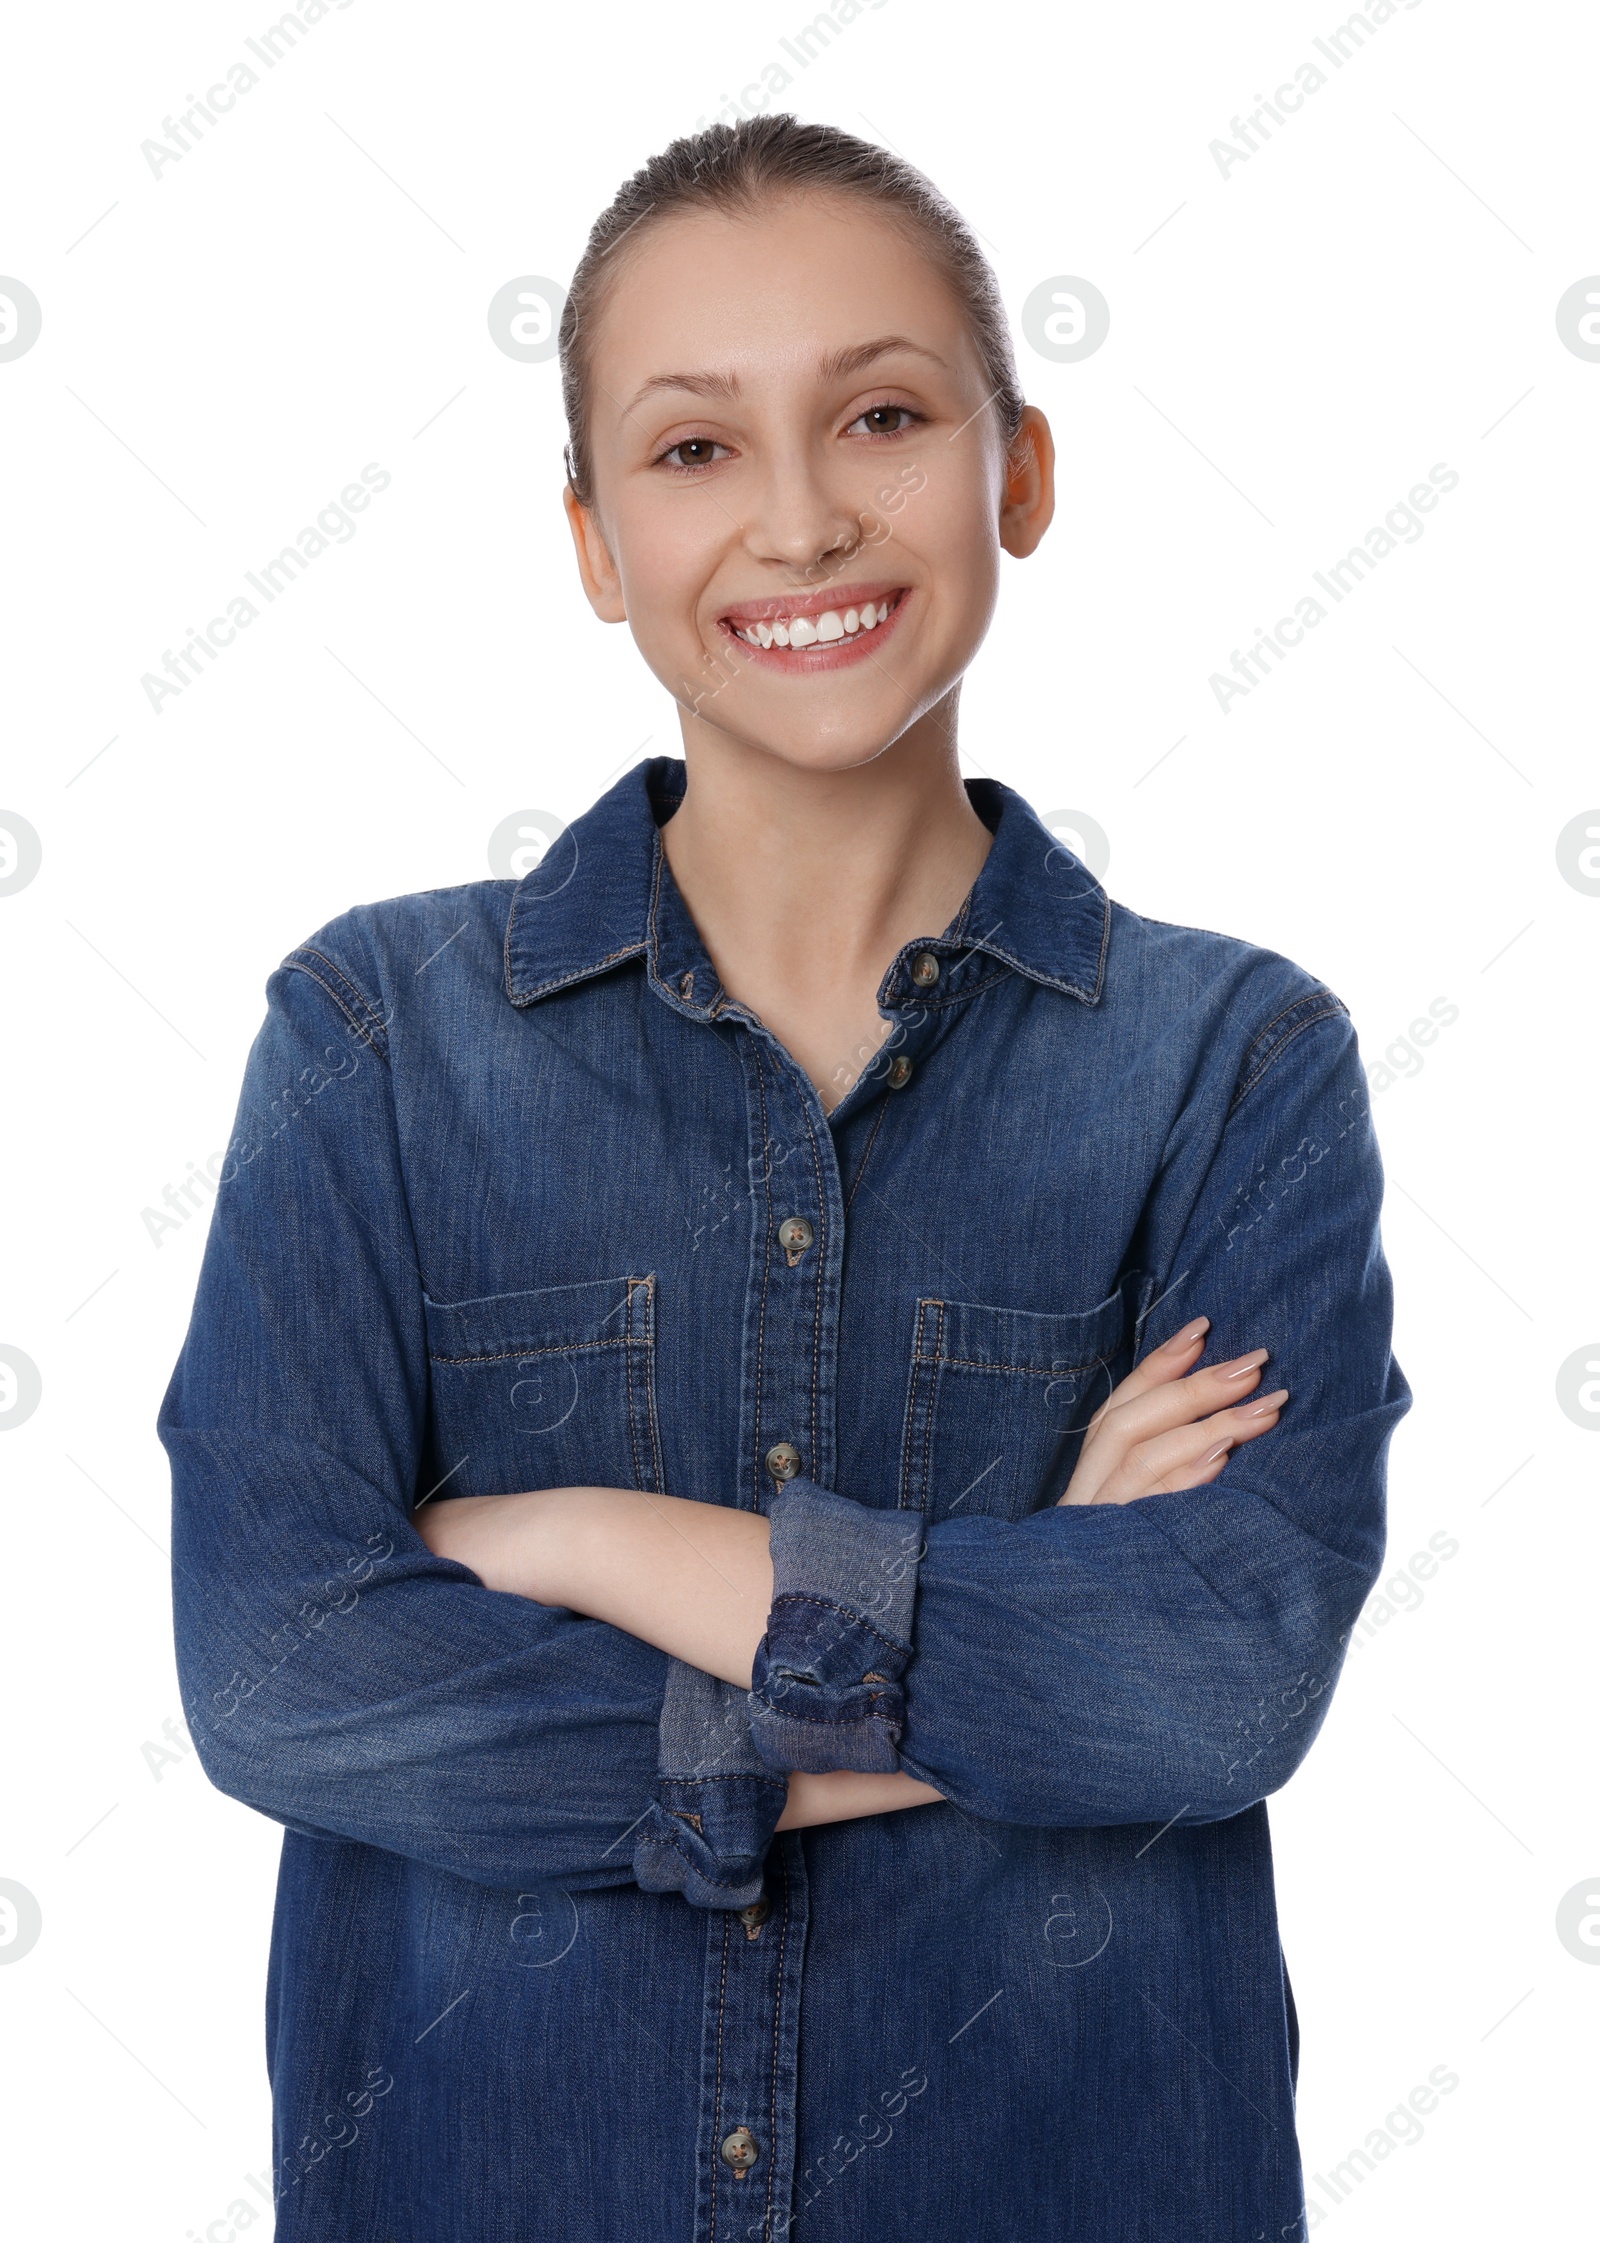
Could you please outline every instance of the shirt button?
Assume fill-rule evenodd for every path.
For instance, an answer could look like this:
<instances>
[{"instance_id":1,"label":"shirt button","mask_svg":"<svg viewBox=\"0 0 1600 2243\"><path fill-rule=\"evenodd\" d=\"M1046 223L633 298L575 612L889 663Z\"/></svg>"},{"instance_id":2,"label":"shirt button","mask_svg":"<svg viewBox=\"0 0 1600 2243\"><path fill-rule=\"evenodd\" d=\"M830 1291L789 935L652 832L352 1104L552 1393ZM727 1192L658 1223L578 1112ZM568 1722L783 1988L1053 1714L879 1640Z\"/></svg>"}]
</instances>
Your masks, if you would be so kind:
<instances>
[{"instance_id":1,"label":"shirt button","mask_svg":"<svg viewBox=\"0 0 1600 2243\"><path fill-rule=\"evenodd\" d=\"M765 1462L772 1475L780 1484L788 1482L800 1472L802 1463L801 1452L791 1443L784 1441L776 1444L766 1452Z\"/></svg>"},{"instance_id":2,"label":"shirt button","mask_svg":"<svg viewBox=\"0 0 1600 2243\"><path fill-rule=\"evenodd\" d=\"M891 1089L900 1089L909 1080L913 1070L913 1063L909 1058L902 1054L895 1057L887 1072L887 1083Z\"/></svg>"},{"instance_id":3,"label":"shirt button","mask_svg":"<svg viewBox=\"0 0 1600 2243\"><path fill-rule=\"evenodd\" d=\"M758 1936L761 1928L770 1913L771 1902L763 1895L758 1900L737 1912L749 1940L754 1941Z\"/></svg>"},{"instance_id":4,"label":"shirt button","mask_svg":"<svg viewBox=\"0 0 1600 2243\"><path fill-rule=\"evenodd\" d=\"M743 2177L758 2160L760 2153L759 2146L749 2128L741 2126L732 2131L721 2143L721 2155L739 2177Z\"/></svg>"},{"instance_id":5,"label":"shirt button","mask_svg":"<svg viewBox=\"0 0 1600 2243\"><path fill-rule=\"evenodd\" d=\"M911 977L914 983L921 987L930 987L938 980L940 972L940 962L935 954L924 950L914 959L911 969Z\"/></svg>"},{"instance_id":6,"label":"shirt button","mask_svg":"<svg viewBox=\"0 0 1600 2243\"><path fill-rule=\"evenodd\" d=\"M815 1235L813 1225L803 1217L794 1216L785 1220L780 1226L777 1234L779 1243L785 1251L789 1266L793 1267L813 1244Z\"/></svg>"}]
</instances>

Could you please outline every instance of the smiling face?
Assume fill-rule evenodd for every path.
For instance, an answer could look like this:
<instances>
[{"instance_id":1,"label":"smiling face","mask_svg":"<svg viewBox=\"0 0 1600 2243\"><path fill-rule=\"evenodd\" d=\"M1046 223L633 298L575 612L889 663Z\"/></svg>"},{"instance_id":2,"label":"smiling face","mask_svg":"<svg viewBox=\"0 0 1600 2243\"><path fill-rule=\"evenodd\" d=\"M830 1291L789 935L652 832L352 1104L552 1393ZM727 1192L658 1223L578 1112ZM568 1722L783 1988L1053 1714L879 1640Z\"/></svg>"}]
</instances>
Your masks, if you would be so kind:
<instances>
[{"instance_id":1,"label":"smiling face","mask_svg":"<svg viewBox=\"0 0 1600 2243\"><path fill-rule=\"evenodd\" d=\"M1031 407L1009 456L989 396L992 386L961 302L926 247L869 200L811 193L770 202L746 217L703 210L675 215L649 228L610 287L589 347L592 508L567 499L587 592L605 620L627 620L650 668L681 705L687 748L708 730L806 769L840 771L870 761L945 703L979 646L994 611L1001 551L1030 552L1050 519L1051 447L1044 419Z\"/></svg>"}]
</instances>

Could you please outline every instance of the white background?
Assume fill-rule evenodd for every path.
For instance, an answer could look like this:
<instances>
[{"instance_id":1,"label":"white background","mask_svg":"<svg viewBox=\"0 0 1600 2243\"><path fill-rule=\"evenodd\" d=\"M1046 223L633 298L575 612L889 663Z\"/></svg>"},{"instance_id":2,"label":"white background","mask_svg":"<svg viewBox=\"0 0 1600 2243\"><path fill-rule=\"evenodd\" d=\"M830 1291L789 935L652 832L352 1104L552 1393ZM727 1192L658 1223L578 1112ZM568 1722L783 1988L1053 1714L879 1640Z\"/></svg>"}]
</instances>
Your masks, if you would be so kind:
<instances>
[{"instance_id":1,"label":"white background","mask_svg":"<svg viewBox=\"0 0 1600 2243\"><path fill-rule=\"evenodd\" d=\"M1575 2233L1587 2221L1599 1978L1557 1940L1557 1902L1600 1869L1591 1722L1596 1431L1557 1408L1557 1369L1597 1339L1593 1044L1599 902L1561 877L1556 835L1600 800L1594 682L1597 365L1562 345L1556 301L1600 265L1593 15L1575 5L1402 7L1337 72L1314 48L1344 17L1312 3L997 11L910 0L864 9L804 71L781 48L812 16L759 3L668 11L352 4L327 16L159 180L140 150L275 17L215 1L14 13L3 58L0 262L44 307L39 342L0 368L6 753L0 800L43 837L39 877L0 903L9 1104L0 1338L38 1364L44 1399L4 1440L5 1744L0 1873L38 1898L43 1936L0 1975L1 2213L16 2236L231 2237L225 2208L270 2161L261 2010L278 1828L210 1790L192 1754L148 1755L180 1708L169 1643L166 1470L152 1421L188 1316L205 1214L152 1240L143 1212L224 1144L267 973L310 930L352 902L485 876L488 833L520 808L571 819L639 752L677 752L674 712L630 647L582 603L560 515L558 368L504 356L485 324L490 296L516 275L569 277L589 223L628 170L783 62L794 109L891 143L930 173L983 234L1013 316L1043 279L1084 275L1111 304L1109 340L1081 364L1018 356L1061 444L1062 510L1041 554L1015 565L962 709L968 764L1105 828L1112 894L1150 915L1229 931L1289 953L1342 994L1373 1064L1441 997L1460 1014L1376 1096L1401 1363L1418 1397L1392 1448L1390 1574L1437 1532L1459 1543L1424 1595L1359 1638L1320 1743L1273 1809L1285 1943L1305 2029L1300 2126L1308 2174L1329 2171L1438 2065L1460 2086L1322 2220L1341 2241ZM393 476L357 526L158 714L139 684L372 460ZM1460 484L1263 684L1222 711L1208 682L1440 461ZM1225 178L1208 145L1309 59L1330 81Z\"/></svg>"}]
</instances>

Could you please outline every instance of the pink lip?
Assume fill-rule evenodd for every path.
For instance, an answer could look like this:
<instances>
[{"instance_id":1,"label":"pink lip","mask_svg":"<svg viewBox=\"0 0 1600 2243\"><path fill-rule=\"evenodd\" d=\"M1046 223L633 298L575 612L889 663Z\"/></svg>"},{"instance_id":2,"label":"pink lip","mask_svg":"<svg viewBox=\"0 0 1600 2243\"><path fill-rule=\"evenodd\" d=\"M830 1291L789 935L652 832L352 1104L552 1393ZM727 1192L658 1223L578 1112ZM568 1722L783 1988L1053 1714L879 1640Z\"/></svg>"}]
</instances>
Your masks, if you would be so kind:
<instances>
[{"instance_id":1,"label":"pink lip","mask_svg":"<svg viewBox=\"0 0 1600 2243\"><path fill-rule=\"evenodd\" d=\"M792 674L834 670L864 661L894 633L911 596L908 586L845 586L831 593L790 600L776 599L733 610L718 620L740 656L749 664L782 668ZM761 647L738 636L736 627L805 615L814 616L832 609L842 615L849 607L892 601L889 613L877 626L838 640L817 642L806 648Z\"/></svg>"}]
</instances>

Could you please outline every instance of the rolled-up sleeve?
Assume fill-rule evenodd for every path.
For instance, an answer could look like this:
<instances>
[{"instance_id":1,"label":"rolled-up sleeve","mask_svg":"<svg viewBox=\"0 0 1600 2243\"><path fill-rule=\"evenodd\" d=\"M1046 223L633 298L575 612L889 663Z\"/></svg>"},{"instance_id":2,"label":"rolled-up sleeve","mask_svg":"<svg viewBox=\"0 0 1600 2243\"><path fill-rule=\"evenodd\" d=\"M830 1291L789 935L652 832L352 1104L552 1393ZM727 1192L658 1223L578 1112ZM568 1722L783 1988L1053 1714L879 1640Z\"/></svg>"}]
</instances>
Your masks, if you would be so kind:
<instances>
[{"instance_id":1,"label":"rolled-up sleeve","mask_svg":"<svg viewBox=\"0 0 1600 2243\"><path fill-rule=\"evenodd\" d=\"M738 1910L754 1903L762 1892L764 1859L787 1796L787 1775L773 1770L754 1747L746 1693L674 1658L670 1660L660 1722L659 1774L651 1804L638 1829L632 1854L636 1879L647 1891L679 1891L692 1906Z\"/></svg>"},{"instance_id":2,"label":"rolled-up sleeve","mask_svg":"<svg viewBox=\"0 0 1600 2243\"><path fill-rule=\"evenodd\" d=\"M755 1656L749 1723L756 1749L772 1766L794 1771L895 1771L906 1711L902 1677L911 1654L913 1610L922 1540L920 1519L912 1513L872 1509L797 1477L774 1498L770 1514L774 1596L766 1634Z\"/></svg>"}]
</instances>

